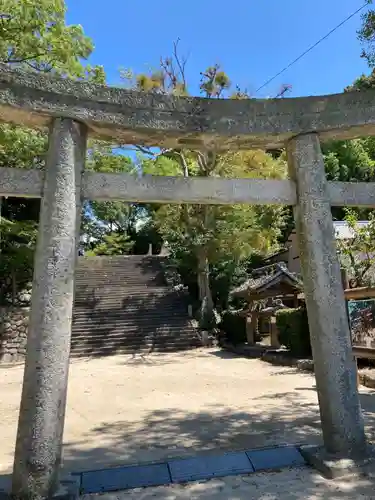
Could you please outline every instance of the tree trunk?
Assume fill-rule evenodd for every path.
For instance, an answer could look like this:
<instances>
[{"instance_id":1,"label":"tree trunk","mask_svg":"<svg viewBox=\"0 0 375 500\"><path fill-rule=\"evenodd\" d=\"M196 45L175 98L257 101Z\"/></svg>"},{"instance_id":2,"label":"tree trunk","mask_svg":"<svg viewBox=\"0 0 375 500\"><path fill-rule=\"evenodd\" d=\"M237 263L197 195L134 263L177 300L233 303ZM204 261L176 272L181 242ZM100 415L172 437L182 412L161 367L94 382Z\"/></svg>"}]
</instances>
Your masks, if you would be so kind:
<instances>
[{"instance_id":1,"label":"tree trunk","mask_svg":"<svg viewBox=\"0 0 375 500\"><path fill-rule=\"evenodd\" d=\"M215 327L215 319L212 295L210 285L209 270L209 266L206 249L205 247L200 247L197 253L198 263L197 282L198 280L199 297L201 304L200 321L200 328L209 330Z\"/></svg>"}]
</instances>

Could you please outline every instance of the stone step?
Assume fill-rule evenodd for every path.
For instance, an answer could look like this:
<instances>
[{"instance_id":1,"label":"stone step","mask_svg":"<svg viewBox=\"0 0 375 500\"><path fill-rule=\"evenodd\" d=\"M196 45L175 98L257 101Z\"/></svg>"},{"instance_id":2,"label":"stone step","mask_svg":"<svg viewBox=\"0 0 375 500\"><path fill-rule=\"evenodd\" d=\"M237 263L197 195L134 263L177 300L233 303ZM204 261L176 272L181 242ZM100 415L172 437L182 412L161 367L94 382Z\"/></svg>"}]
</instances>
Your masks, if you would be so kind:
<instances>
[{"instance_id":1,"label":"stone step","mask_svg":"<svg viewBox=\"0 0 375 500\"><path fill-rule=\"evenodd\" d=\"M194 331L189 332L187 331L182 335L172 331L167 330L159 335L152 336L154 332L151 331L141 334L134 332L135 333L112 332L107 334L105 333L101 335L90 332L83 332L79 334L73 334L71 338L72 342L72 345L77 345L81 343L93 343L122 342L125 344L141 343L148 341L157 343L176 342L191 342L198 338Z\"/></svg>"},{"instance_id":2,"label":"stone step","mask_svg":"<svg viewBox=\"0 0 375 500\"><path fill-rule=\"evenodd\" d=\"M185 339L176 339L168 338L164 340L160 339L151 339L146 337L142 339L131 339L129 340L120 338L114 339L116 338L106 339L105 338L99 339L80 339L80 342L72 342L72 348L74 349L89 345L99 347L123 346L124 347L144 345L148 344L151 345L172 345L176 346L183 345L198 345L199 341L198 337L189 337Z\"/></svg>"},{"instance_id":3,"label":"stone step","mask_svg":"<svg viewBox=\"0 0 375 500\"><path fill-rule=\"evenodd\" d=\"M88 338L84 339L80 339L79 342L71 342L71 348L73 349L88 345L96 347L104 346L121 346L125 347L134 346L138 346L147 344L160 346L163 345L199 345L199 339L195 337L189 337L185 339L179 339L181 340L170 338L157 340L155 339L153 340L146 337L142 339L120 339L122 338L114 339L92 339Z\"/></svg>"},{"instance_id":4,"label":"stone step","mask_svg":"<svg viewBox=\"0 0 375 500\"><path fill-rule=\"evenodd\" d=\"M116 272L109 274L101 273L97 275L83 276L75 276L75 283L90 283L98 281L104 281L109 280L113 278L115 283L121 283L125 285L130 281L140 280L139 281L140 284L147 283L155 283L155 286L162 287L168 287L168 284L163 280L165 279L153 276L136 275L123 274L120 272Z\"/></svg>"},{"instance_id":5,"label":"stone step","mask_svg":"<svg viewBox=\"0 0 375 500\"><path fill-rule=\"evenodd\" d=\"M140 354L138 355L153 353L172 353L176 352L189 351L197 348L200 346L192 346L189 345L185 346L169 346L157 347L159 346L152 347L118 348L113 348L107 349L100 347L99 349L91 348L76 350L72 350L70 354L71 358L90 357L101 357L115 355L129 355Z\"/></svg>"},{"instance_id":6,"label":"stone step","mask_svg":"<svg viewBox=\"0 0 375 500\"><path fill-rule=\"evenodd\" d=\"M130 317L145 316L145 315L165 317L187 314L187 304L166 305L162 304L162 309L154 306L154 304L140 303L136 306L118 303L103 302L92 307L89 304L85 306L76 306L74 310L73 317L77 318L84 316L88 318L101 318L105 314L107 318L112 317L116 318L122 316Z\"/></svg>"},{"instance_id":7,"label":"stone step","mask_svg":"<svg viewBox=\"0 0 375 500\"><path fill-rule=\"evenodd\" d=\"M113 293L116 298L116 296L127 297L146 297L150 300L156 300L162 298L174 298L178 300L186 294L180 294L176 291L164 290L157 290L149 289L146 287L142 288L136 287L133 288L129 287L119 287L111 286L113 287L105 286L107 287L102 287L82 289L75 291L75 297L79 298L84 296L93 298L104 298L108 297L108 293Z\"/></svg>"},{"instance_id":8,"label":"stone step","mask_svg":"<svg viewBox=\"0 0 375 500\"><path fill-rule=\"evenodd\" d=\"M93 314L95 310L100 312L101 315L105 311L115 314L124 313L128 312L129 314L134 311L143 314L148 311L150 312L160 310L162 315L175 311L187 313L188 307L188 303L178 303L178 302L170 304L166 301L147 302L147 300L141 300L120 298L119 300L112 299L104 300L98 299L94 301L89 299L85 302L81 300L75 303L75 310L84 313Z\"/></svg>"},{"instance_id":9,"label":"stone step","mask_svg":"<svg viewBox=\"0 0 375 500\"><path fill-rule=\"evenodd\" d=\"M81 304L83 308L85 303L87 308L91 308L93 304L97 303L98 305L103 304L110 306L112 304L122 308L124 303L129 307L134 306L134 304L141 306L146 303L150 305L150 308L157 307L170 303L171 305L188 303L185 297L179 297L181 298L171 296L161 297L148 297L147 294L143 295L116 295L114 292L112 296L109 291L107 296L98 296L94 297L87 294L85 301L83 296L75 296L75 305Z\"/></svg>"},{"instance_id":10,"label":"stone step","mask_svg":"<svg viewBox=\"0 0 375 500\"><path fill-rule=\"evenodd\" d=\"M140 328L136 326L127 328L127 329L121 327L113 328L104 327L101 329L97 328L93 329L79 329L72 331L72 338L93 337L91 338L108 337L138 338L151 337L149 338L163 337L184 338L195 334L195 329L189 326L182 325L179 327L171 327L167 326L156 329L152 328Z\"/></svg>"},{"instance_id":11,"label":"stone step","mask_svg":"<svg viewBox=\"0 0 375 500\"><path fill-rule=\"evenodd\" d=\"M149 336L139 337L134 337L125 338L121 336L115 337L99 336L101 337L89 337L91 336L77 338L73 337L71 344L73 348L87 345L98 346L107 346L120 345L127 346L148 344L159 345L183 345L187 344L192 345L198 343L199 341L198 337L193 335L179 338L169 335L164 337L162 336L153 338Z\"/></svg>"},{"instance_id":12,"label":"stone step","mask_svg":"<svg viewBox=\"0 0 375 500\"><path fill-rule=\"evenodd\" d=\"M102 328L88 328L74 329L72 332L72 337L77 338L81 336L103 337L114 336L130 337L141 336L143 337L148 336L152 337L169 335L177 338L195 333L193 327L187 327L182 325L179 328L167 326L163 328L143 328L141 329L137 326L125 328L121 327L113 328L105 326Z\"/></svg>"},{"instance_id":13,"label":"stone step","mask_svg":"<svg viewBox=\"0 0 375 500\"><path fill-rule=\"evenodd\" d=\"M148 285L140 284L138 282L133 285L121 283L122 284L110 283L105 283L92 285L78 286L75 287L75 293L98 293L102 292L106 290L115 290L121 292L125 294L139 294L146 293L150 295L161 295L165 294L167 295L171 294L176 293L175 290L172 290L166 287L153 287Z\"/></svg>"},{"instance_id":14,"label":"stone step","mask_svg":"<svg viewBox=\"0 0 375 500\"><path fill-rule=\"evenodd\" d=\"M193 336L184 338L175 338L172 336L156 338L151 338L146 336L142 338L136 338L110 337L109 338L105 337L97 338L91 337L75 339L73 338L71 343L72 347L84 345L102 345L106 346L115 345L121 345L125 346L130 345L136 345L143 344L147 343L155 345L162 345L169 344L173 345L188 344L192 344L199 341L199 339Z\"/></svg>"},{"instance_id":15,"label":"stone step","mask_svg":"<svg viewBox=\"0 0 375 500\"><path fill-rule=\"evenodd\" d=\"M79 257L75 280L75 301L73 315L72 338L72 356L85 355L103 355L121 352L126 353L155 350L162 352L190 349L199 345L199 340L188 316L188 302L186 294L177 292L166 284L161 266L162 260L154 257L138 256L124 256L104 257Z\"/></svg>"},{"instance_id":16,"label":"stone step","mask_svg":"<svg viewBox=\"0 0 375 500\"><path fill-rule=\"evenodd\" d=\"M155 329L165 327L178 329L179 328L189 327L189 320L175 318L172 320L168 321L168 319L160 319L156 321L149 319L146 321L140 321L123 318L125 319L114 322L99 321L93 322L89 320L87 322L81 321L79 322L73 321L73 330L77 331L83 328L87 328L90 330L96 330L116 328L131 329L139 328L146 329L144 328Z\"/></svg>"}]
</instances>

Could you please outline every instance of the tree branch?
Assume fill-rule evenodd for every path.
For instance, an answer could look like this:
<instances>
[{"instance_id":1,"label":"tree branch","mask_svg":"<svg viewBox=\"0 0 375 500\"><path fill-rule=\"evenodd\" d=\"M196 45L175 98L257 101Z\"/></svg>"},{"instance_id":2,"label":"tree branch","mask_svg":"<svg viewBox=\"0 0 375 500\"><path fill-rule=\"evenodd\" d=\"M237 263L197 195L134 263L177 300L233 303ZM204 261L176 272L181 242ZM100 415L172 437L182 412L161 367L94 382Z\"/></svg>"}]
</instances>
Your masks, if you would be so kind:
<instances>
[{"instance_id":1,"label":"tree branch","mask_svg":"<svg viewBox=\"0 0 375 500\"><path fill-rule=\"evenodd\" d=\"M39 57L45 56L49 53L45 52L47 53L34 54L34 55L18 59L12 59L12 57L14 54L15 53L11 53L8 58L3 62L10 64L17 64L37 59Z\"/></svg>"},{"instance_id":2,"label":"tree branch","mask_svg":"<svg viewBox=\"0 0 375 500\"><path fill-rule=\"evenodd\" d=\"M188 56L183 58L182 61L180 58L178 52L178 45L180 41L179 37L174 43L174 56L180 72L181 78L183 85L185 91L187 87L186 83L185 70L188 59Z\"/></svg>"}]
</instances>

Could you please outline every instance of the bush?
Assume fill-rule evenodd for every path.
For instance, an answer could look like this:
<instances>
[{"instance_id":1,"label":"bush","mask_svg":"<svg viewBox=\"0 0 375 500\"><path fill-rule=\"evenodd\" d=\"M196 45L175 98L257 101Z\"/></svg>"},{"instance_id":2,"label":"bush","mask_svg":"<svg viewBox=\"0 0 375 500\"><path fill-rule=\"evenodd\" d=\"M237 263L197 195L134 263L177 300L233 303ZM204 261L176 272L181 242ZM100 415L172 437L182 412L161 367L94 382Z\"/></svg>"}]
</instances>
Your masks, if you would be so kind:
<instances>
[{"instance_id":1,"label":"bush","mask_svg":"<svg viewBox=\"0 0 375 500\"><path fill-rule=\"evenodd\" d=\"M246 318L240 315L240 311L225 311L222 315L222 319L219 328L225 332L225 337L227 341L235 345L241 343L245 343L247 339L246 334Z\"/></svg>"},{"instance_id":2,"label":"bush","mask_svg":"<svg viewBox=\"0 0 375 500\"><path fill-rule=\"evenodd\" d=\"M276 312L276 322L279 333L279 342L283 345L294 355L299 357L310 356L311 354L311 350L309 330L307 316L307 312L305 308L299 308L295 309L282 309Z\"/></svg>"}]
</instances>

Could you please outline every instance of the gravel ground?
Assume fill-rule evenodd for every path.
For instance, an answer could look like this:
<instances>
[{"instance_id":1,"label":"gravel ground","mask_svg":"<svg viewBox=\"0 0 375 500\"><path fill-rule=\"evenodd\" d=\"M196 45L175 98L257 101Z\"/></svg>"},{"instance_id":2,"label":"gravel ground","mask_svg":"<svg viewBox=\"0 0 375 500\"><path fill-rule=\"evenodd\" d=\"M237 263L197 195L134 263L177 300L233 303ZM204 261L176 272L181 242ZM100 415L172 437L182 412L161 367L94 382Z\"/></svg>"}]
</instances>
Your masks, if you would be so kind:
<instances>
[{"instance_id":1,"label":"gravel ground","mask_svg":"<svg viewBox=\"0 0 375 500\"><path fill-rule=\"evenodd\" d=\"M142 357L120 356L88 360L75 360L71 363L66 421L64 439L64 465L67 470L86 470L113 465L136 463L176 457L190 456L214 450L239 450L286 443L321 443L319 412L313 374L299 372L294 369L276 367L257 360L247 359L216 349L202 349L183 353ZM11 472L23 370L23 366L10 366L0 365L1 420L0 475ZM374 434L375 412L374 390L361 387L361 396L367 428L371 438ZM187 488L172 487L182 493L197 488L220 489L227 481L237 484L238 478L230 478L224 482L210 482L201 487L198 482ZM252 482L255 478L269 477L284 478L285 472L280 475L252 476L245 480ZM169 498L196 498L187 496L172 496Z\"/></svg>"}]
</instances>

